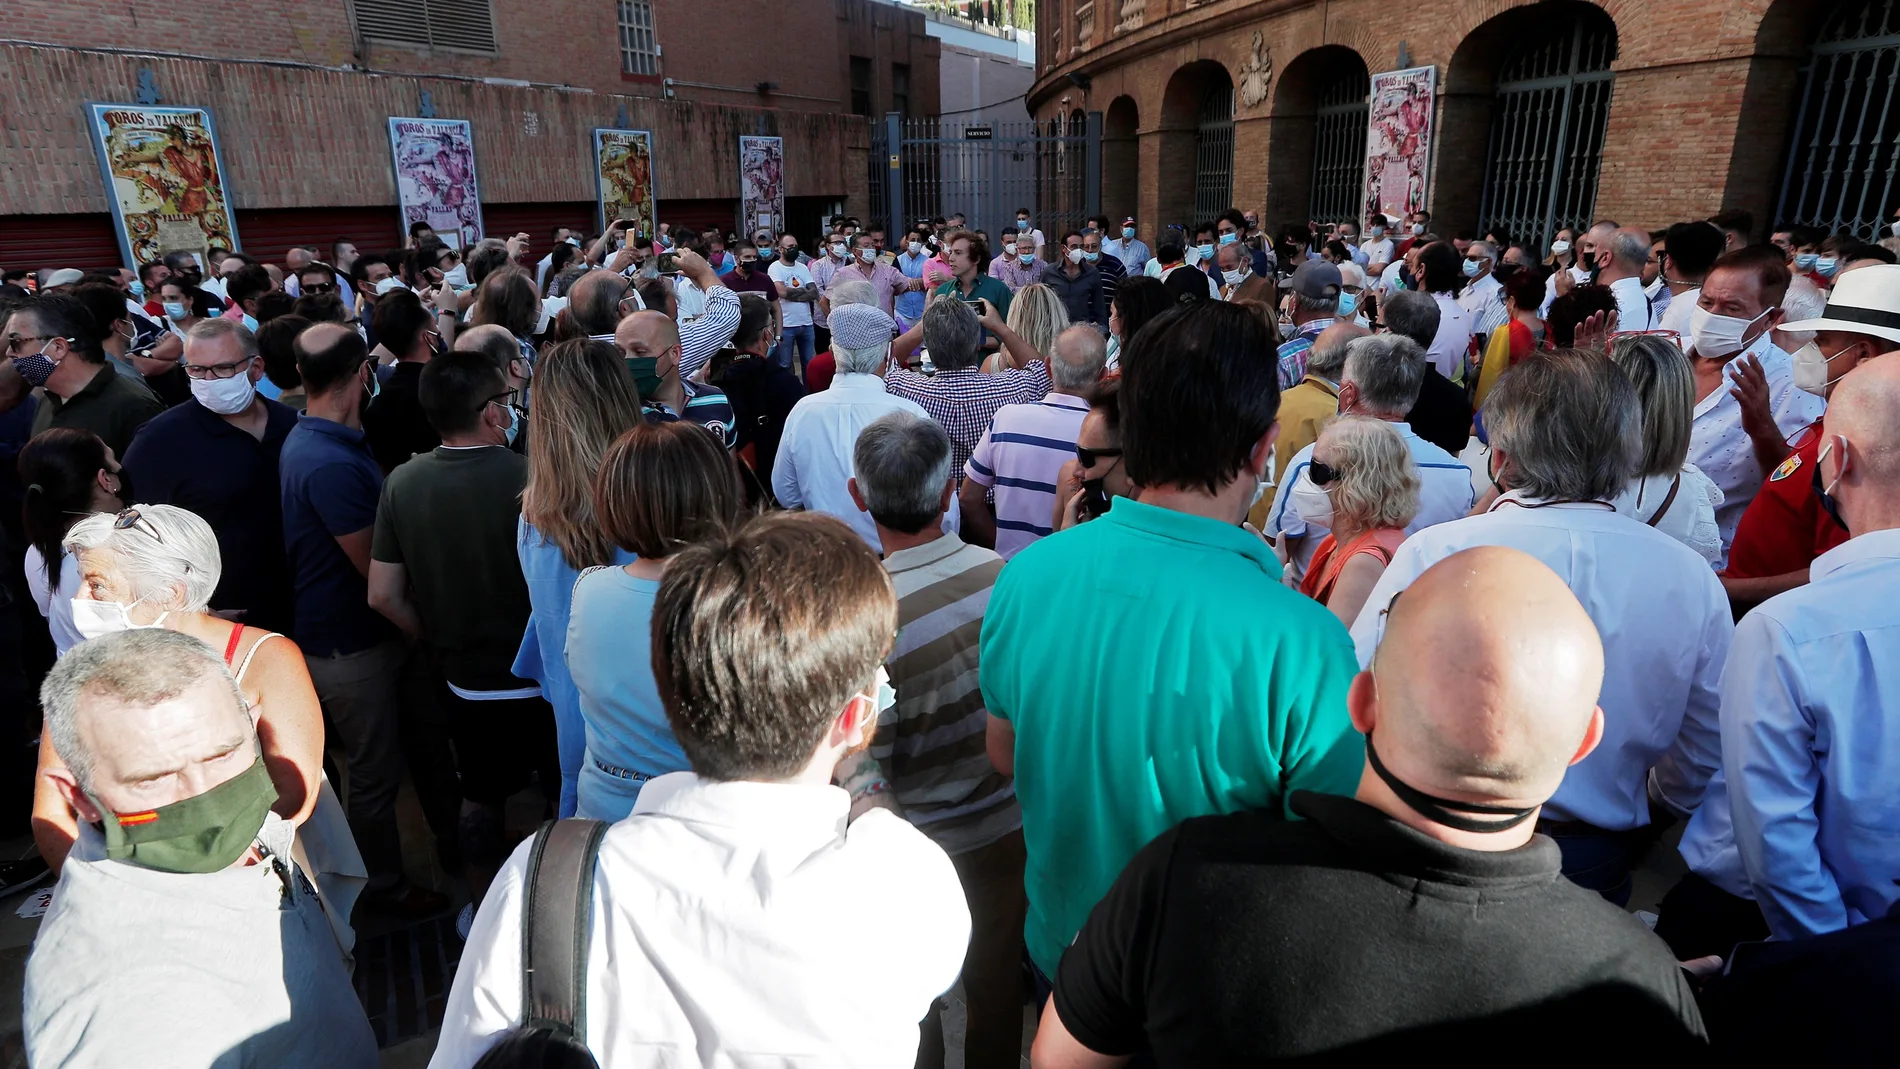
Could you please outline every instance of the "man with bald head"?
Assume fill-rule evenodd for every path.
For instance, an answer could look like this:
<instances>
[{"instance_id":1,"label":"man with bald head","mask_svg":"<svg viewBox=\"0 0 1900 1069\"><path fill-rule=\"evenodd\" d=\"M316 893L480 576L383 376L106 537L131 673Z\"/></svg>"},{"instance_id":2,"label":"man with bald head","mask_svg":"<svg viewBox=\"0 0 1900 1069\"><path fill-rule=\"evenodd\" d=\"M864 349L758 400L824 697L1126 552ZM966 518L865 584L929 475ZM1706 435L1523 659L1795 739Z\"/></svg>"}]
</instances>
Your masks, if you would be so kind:
<instances>
[{"instance_id":1,"label":"man with bald head","mask_svg":"<svg viewBox=\"0 0 1900 1069\"><path fill-rule=\"evenodd\" d=\"M1643 286L1642 275L1648 259L1652 239L1647 231L1636 227L1615 228L1600 224L1590 232L1593 241L1598 284L1607 286L1617 301L1618 331L1640 331L1650 329L1653 324L1649 301Z\"/></svg>"},{"instance_id":2,"label":"man with bald head","mask_svg":"<svg viewBox=\"0 0 1900 1069\"><path fill-rule=\"evenodd\" d=\"M1631 1049L1690 1053L1704 1032L1692 995L1668 949L1627 915L1558 876L1561 851L1533 829L1541 805L1602 737L1604 652L1592 620L1558 574L1517 550L1483 546L1451 555L1424 572L1392 607L1379 656L1354 682L1348 700L1353 723L1366 737L1366 759L1354 798L1295 792L1289 805L1303 822L1256 810L1190 820L1161 835L1135 856L1066 952L1031 1057L1051 1069L1109 1069L1145 1048L1159 1066L1226 1065L1403 1048L1408 1057L1464 1057L1474 1046L1564 1037L1566 1056L1610 1055Z\"/></svg>"},{"instance_id":3,"label":"man with bald head","mask_svg":"<svg viewBox=\"0 0 1900 1069\"><path fill-rule=\"evenodd\" d=\"M654 423L689 421L703 426L730 450L736 443L735 415L726 394L719 387L685 380L680 374L682 346L680 330L673 320L660 311L644 310L626 317L614 331L614 345L621 351L642 399L645 418Z\"/></svg>"},{"instance_id":4,"label":"man with bald head","mask_svg":"<svg viewBox=\"0 0 1900 1069\"><path fill-rule=\"evenodd\" d=\"M520 343L508 329L496 324L486 324L467 328L458 334L452 347L454 351L478 351L489 357L504 374L511 392L519 395L529 382L532 373ZM516 440L524 442L527 437L524 427Z\"/></svg>"}]
</instances>

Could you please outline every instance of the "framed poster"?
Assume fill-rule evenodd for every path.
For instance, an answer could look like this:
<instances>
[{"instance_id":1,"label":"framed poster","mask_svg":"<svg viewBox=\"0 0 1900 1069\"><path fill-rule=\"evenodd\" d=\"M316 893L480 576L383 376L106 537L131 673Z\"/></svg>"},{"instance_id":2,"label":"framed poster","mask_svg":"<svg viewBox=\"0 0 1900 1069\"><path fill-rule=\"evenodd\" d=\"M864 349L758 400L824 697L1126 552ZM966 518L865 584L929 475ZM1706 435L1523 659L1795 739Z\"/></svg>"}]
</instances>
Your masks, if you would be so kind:
<instances>
[{"instance_id":1,"label":"framed poster","mask_svg":"<svg viewBox=\"0 0 1900 1069\"><path fill-rule=\"evenodd\" d=\"M785 195L782 158L782 139L778 137L754 136L740 136L739 141L741 212L739 233L748 240L762 228L778 235L784 227Z\"/></svg>"},{"instance_id":2,"label":"framed poster","mask_svg":"<svg viewBox=\"0 0 1900 1069\"><path fill-rule=\"evenodd\" d=\"M85 107L125 266L133 270L174 250L204 254L212 245L235 251L239 246L222 171L215 128L209 109L89 103Z\"/></svg>"},{"instance_id":3,"label":"framed poster","mask_svg":"<svg viewBox=\"0 0 1900 1069\"><path fill-rule=\"evenodd\" d=\"M466 121L391 117L388 122L404 239L413 222L426 222L446 243L459 250L483 238L479 190L470 124Z\"/></svg>"},{"instance_id":4,"label":"framed poster","mask_svg":"<svg viewBox=\"0 0 1900 1069\"><path fill-rule=\"evenodd\" d=\"M1428 66L1376 74L1371 77L1364 212L1368 216L1379 211L1398 218L1425 207L1432 139L1434 132L1435 68Z\"/></svg>"},{"instance_id":5,"label":"framed poster","mask_svg":"<svg viewBox=\"0 0 1900 1069\"><path fill-rule=\"evenodd\" d=\"M600 231L604 231L612 221L624 219L634 222L633 230L648 237L656 233L656 211L652 159L652 137L649 131L596 128L593 132Z\"/></svg>"}]
</instances>

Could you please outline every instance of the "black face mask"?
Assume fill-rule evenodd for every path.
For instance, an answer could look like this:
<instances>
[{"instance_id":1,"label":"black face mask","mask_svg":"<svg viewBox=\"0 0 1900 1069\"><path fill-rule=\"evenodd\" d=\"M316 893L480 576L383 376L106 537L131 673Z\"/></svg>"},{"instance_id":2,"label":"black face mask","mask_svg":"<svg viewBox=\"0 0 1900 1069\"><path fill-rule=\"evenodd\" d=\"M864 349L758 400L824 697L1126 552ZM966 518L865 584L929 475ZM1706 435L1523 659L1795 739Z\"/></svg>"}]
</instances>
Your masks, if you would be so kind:
<instances>
[{"instance_id":1,"label":"black face mask","mask_svg":"<svg viewBox=\"0 0 1900 1069\"><path fill-rule=\"evenodd\" d=\"M1817 457L1812 476L1812 489L1823 509L1844 531L1848 531L1848 526L1840 514L1837 500L1823 489L1825 485L1821 472L1821 466Z\"/></svg>"},{"instance_id":2,"label":"black face mask","mask_svg":"<svg viewBox=\"0 0 1900 1069\"><path fill-rule=\"evenodd\" d=\"M1083 496L1078 505L1078 520L1092 519L1107 514L1110 510L1112 504L1110 494L1105 490L1105 478L1096 478L1083 481Z\"/></svg>"},{"instance_id":3,"label":"black face mask","mask_svg":"<svg viewBox=\"0 0 1900 1069\"><path fill-rule=\"evenodd\" d=\"M1377 754L1369 734L1365 742L1369 765L1400 800L1419 814L1436 823L1462 831L1477 833L1492 833L1511 829L1528 819L1541 808L1541 803L1523 809L1476 804L1441 798L1424 793L1401 781L1388 771ZM1477 819L1459 814L1473 814L1494 819Z\"/></svg>"}]
</instances>

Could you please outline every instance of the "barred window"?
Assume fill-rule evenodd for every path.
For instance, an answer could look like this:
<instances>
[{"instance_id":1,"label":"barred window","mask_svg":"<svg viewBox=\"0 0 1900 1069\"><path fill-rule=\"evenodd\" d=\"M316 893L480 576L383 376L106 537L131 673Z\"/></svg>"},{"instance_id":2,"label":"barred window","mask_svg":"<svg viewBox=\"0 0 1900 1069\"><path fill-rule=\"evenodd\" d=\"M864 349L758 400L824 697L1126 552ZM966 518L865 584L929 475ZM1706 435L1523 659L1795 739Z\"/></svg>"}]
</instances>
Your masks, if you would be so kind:
<instances>
[{"instance_id":1,"label":"barred window","mask_svg":"<svg viewBox=\"0 0 1900 1069\"><path fill-rule=\"evenodd\" d=\"M657 76L660 70L659 63L660 52L655 35L653 14L650 0L618 0L618 21L624 73L634 75Z\"/></svg>"},{"instance_id":2,"label":"barred window","mask_svg":"<svg viewBox=\"0 0 1900 1069\"><path fill-rule=\"evenodd\" d=\"M493 53L498 51L490 0L352 0L359 32L365 40L422 47Z\"/></svg>"}]
</instances>

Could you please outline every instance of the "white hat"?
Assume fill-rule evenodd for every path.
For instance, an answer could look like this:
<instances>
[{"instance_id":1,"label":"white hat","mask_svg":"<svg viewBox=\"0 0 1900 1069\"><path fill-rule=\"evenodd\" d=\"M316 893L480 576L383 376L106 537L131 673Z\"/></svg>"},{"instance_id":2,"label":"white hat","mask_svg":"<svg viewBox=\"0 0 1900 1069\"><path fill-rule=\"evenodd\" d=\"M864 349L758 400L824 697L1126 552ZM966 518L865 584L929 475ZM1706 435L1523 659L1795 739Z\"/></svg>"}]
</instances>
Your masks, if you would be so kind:
<instances>
[{"instance_id":1,"label":"white hat","mask_svg":"<svg viewBox=\"0 0 1900 1069\"><path fill-rule=\"evenodd\" d=\"M1900 344L1900 265L1877 264L1841 273L1837 278L1822 315L1818 318L1778 324L1777 329L1784 332L1834 331L1867 335Z\"/></svg>"},{"instance_id":2,"label":"white hat","mask_svg":"<svg viewBox=\"0 0 1900 1069\"><path fill-rule=\"evenodd\" d=\"M1348 287L1364 288L1366 284L1366 277L1363 270L1357 264L1350 261L1342 261L1338 266L1343 286Z\"/></svg>"},{"instance_id":3,"label":"white hat","mask_svg":"<svg viewBox=\"0 0 1900 1069\"><path fill-rule=\"evenodd\" d=\"M53 271L46 277L45 286L49 288L75 284L83 280L84 272L75 268L66 268Z\"/></svg>"}]
</instances>

